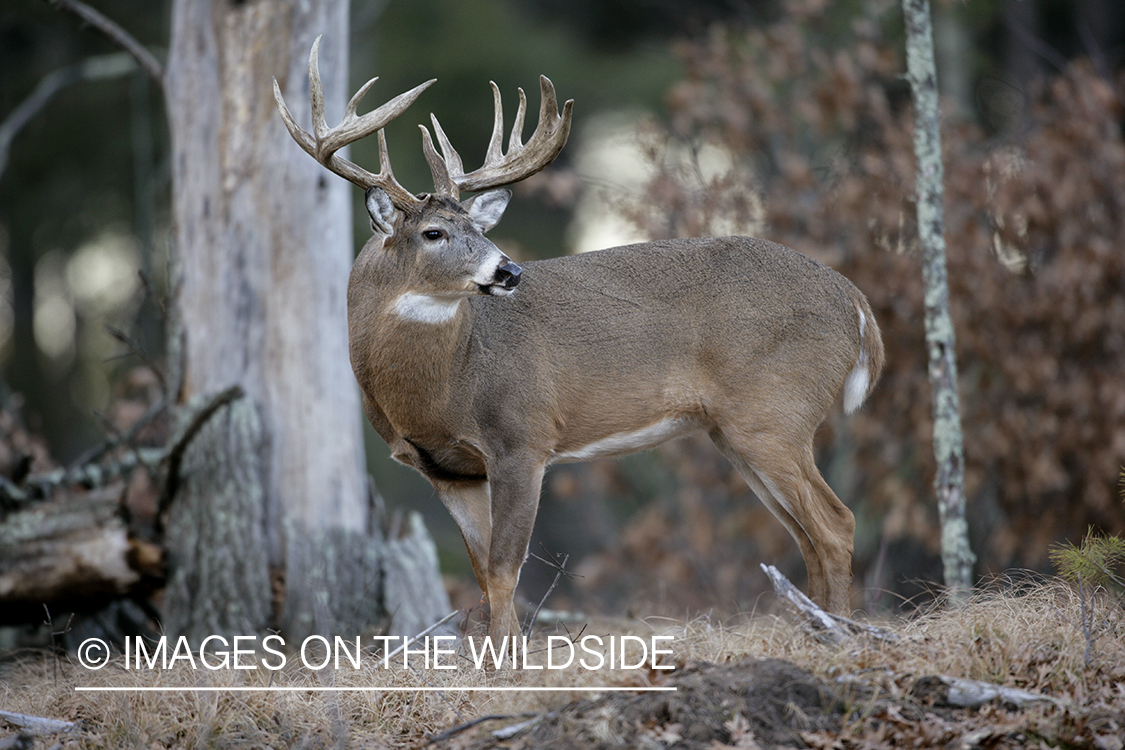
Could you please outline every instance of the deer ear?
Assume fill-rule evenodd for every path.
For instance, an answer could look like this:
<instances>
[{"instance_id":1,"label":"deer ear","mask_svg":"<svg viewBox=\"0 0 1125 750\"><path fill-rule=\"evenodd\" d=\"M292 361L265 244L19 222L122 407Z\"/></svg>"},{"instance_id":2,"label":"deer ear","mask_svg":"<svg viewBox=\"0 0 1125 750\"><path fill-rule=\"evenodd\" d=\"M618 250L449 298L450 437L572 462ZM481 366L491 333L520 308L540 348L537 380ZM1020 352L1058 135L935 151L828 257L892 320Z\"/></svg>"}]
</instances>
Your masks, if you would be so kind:
<instances>
[{"instance_id":1,"label":"deer ear","mask_svg":"<svg viewBox=\"0 0 1125 750\"><path fill-rule=\"evenodd\" d=\"M487 232L498 223L512 196L511 190L500 189L481 193L465 201L463 205L468 212L475 226L483 233Z\"/></svg>"},{"instance_id":2,"label":"deer ear","mask_svg":"<svg viewBox=\"0 0 1125 750\"><path fill-rule=\"evenodd\" d=\"M365 194L365 204L369 214L373 232L383 235L385 239L389 239L394 233L394 220L396 211L390 197L383 189L376 187L369 187Z\"/></svg>"}]
</instances>

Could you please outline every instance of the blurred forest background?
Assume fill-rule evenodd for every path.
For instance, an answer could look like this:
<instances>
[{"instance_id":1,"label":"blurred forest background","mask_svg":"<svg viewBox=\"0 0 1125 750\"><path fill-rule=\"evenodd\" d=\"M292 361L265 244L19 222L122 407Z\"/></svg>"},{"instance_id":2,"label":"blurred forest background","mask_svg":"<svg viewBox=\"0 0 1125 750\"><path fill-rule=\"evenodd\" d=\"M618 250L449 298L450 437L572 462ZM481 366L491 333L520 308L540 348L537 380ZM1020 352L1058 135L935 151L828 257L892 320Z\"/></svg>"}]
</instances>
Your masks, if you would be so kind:
<instances>
[{"instance_id":1,"label":"blurred forest background","mask_svg":"<svg viewBox=\"0 0 1125 750\"><path fill-rule=\"evenodd\" d=\"M915 247L910 96L904 76L901 8L890 0L473 0L355 0L352 5L350 91L375 74L374 103L436 76L438 83L387 131L397 176L414 191L430 189L416 125L434 111L470 166L482 158L492 122L488 80L497 81L512 111L517 85L533 92L539 73L551 76L561 97L576 99L572 138L556 165L523 184L492 239L519 261L648 238L735 233L754 234L792 246L844 272L870 297L887 342L888 366L881 385L861 412L846 419L837 410L820 433L818 458L829 482L857 515L855 606L877 611L922 597L941 576L922 319L922 288ZM1047 572L1050 545L1082 537L1089 526L1125 533L1125 515L1116 486L1125 451L1125 11L1118 0L977 0L935 3L939 79L943 94L949 275L961 373L969 524L980 577L1022 568ZM8 0L0 10L0 468L11 477L31 454L35 469L70 462L110 431L126 429L160 394L148 365L162 358L169 226L169 153L162 95L118 48L41 0ZM647 615L748 611L767 584L756 564L773 561L796 581L805 579L796 546L707 441L684 440L620 461L556 467L548 473L532 552L568 553L577 577L557 592L550 606ZM459 535L427 483L386 459L387 447L368 429L369 467L388 506L423 509L460 604L479 597ZM168 44L168 7L149 0L92 1L161 58ZM532 559L523 573L522 595L538 599L555 572ZM19 108L46 85L58 90L18 131L12 127ZM378 162L373 142L353 146L351 159L370 168ZM356 190L355 249L370 235ZM329 101L328 120L335 122L345 103Z\"/></svg>"}]
</instances>

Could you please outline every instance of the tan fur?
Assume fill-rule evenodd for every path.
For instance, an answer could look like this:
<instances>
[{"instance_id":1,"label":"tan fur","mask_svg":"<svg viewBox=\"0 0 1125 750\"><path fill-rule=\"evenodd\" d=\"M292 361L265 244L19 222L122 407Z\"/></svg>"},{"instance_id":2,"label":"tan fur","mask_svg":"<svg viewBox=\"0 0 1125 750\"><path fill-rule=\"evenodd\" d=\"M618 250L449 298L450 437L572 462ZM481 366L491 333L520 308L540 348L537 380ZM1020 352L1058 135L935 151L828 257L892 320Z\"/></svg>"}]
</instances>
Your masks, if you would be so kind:
<instances>
[{"instance_id":1,"label":"tan fur","mask_svg":"<svg viewBox=\"0 0 1125 750\"><path fill-rule=\"evenodd\" d=\"M412 236L433 218L406 219L391 240L372 239L356 261L349 289L352 358L370 419L398 459L426 473L462 529L476 575L493 608L492 635L514 633L513 592L532 531L543 473L547 465L615 435L640 431L671 418L676 426L706 431L798 543L807 564L811 597L835 612L847 610L854 519L817 472L812 453L812 437L864 349L871 386L877 380L884 357L877 326L864 296L839 274L783 246L750 238L673 240L524 264L522 283L511 297L468 296L448 322L433 324L404 320L390 311L389 301L407 290L438 291L423 284L427 262L435 262ZM486 240L446 205L438 213L445 224L477 244ZM860 339L859 311L869 321Z\"/></svg>"},{"instance_id":2,"label":"tan fur","mask_svg":"<svg viewBox=\"0 0 1125 750\"><path fill-rule=\"evenodd\" d=\"M328 169L365 188L374 235L354 263L348 290L350 353L368 417L395 457L428 477L462 531L476 577L491 605L490 635L501 637L518 632L512 597L532 532L544 471L551 463L640 450L689 431L704 430L796 540L806 563L811 597L836 613L847 610L855 520L817 471L812 452L813 435L844 385L846 410L856 409L874 386L883 365L883 344L868 302L852 284L830 269L778 244L745 237L670 240L614 249L516 266L483 236L507 206L507 191L484 192L462 203L458 194L512 184L544 168L560 152L569 134L573 101L559 109L552 83L540 77L541 108L534 134L525 145L520 138L526 104L522 92L508 151L503 152L500 92L493 84L495 118L484 166L468 174L434 119L441 156L423 127L423 148L437 187L436 195L413 195L393 178L381 129L430 84L423 84L361 117L354 110L367 85L350 101L340 126L327 127L317 65L318 39L309 58L313 134L298 127L275 85L275 97L287 128L298 144ZM344 145L379 131L381 171L374 175L335 154Z\"/></svg>"}]
</instances>

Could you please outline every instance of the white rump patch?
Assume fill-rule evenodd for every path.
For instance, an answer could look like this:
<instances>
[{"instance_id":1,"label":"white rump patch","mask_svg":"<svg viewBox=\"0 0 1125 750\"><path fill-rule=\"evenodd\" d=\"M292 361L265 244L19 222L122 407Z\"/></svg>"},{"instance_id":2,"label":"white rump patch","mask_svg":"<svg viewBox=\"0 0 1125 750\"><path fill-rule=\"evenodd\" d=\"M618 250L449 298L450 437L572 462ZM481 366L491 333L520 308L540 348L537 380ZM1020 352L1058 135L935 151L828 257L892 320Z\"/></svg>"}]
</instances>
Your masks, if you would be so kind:
<instances>
[{"instance_id":1,"label":"white rump patch","mask_svg":"<svg viewBox=\"0 0 1125 750\"><path fill-rule=\"evenodd\" d=\"M668 440L698 429L697 423L690 419L669 417L649 426L633 431L611 435L579 448L560 453L554 453L551 458L551 462L566 462L591 460L597 458L622 455L652 448Z\"/></svg>"},{"instance_id":2,"label":"white rump patch","mask_svg":"<svg viewBox=\"0 0 1125 750\"><path fill-rule=\"evenodd\" d=\"M395 312L403 319L430 324L439 324L451 320L456 314L461 301L461 297L438 297L412 292L406 292L397 298L392 306Z\"/></svg>"},{"instance_id":3,"label":"white rump patch","mask_svg":"<svg viewBox=\"0 0 1125 750\"><path fill-rule=\"evenodd\" d=\"M865 400L870 384L870 376L868 370L868 353L863 343L863 339L866 326L866 318L862 310L857 306L860 344L860 351L855 364L846 379L843 401L845 412L850 414L857 410Z\"/></svg>"}]
</instances>

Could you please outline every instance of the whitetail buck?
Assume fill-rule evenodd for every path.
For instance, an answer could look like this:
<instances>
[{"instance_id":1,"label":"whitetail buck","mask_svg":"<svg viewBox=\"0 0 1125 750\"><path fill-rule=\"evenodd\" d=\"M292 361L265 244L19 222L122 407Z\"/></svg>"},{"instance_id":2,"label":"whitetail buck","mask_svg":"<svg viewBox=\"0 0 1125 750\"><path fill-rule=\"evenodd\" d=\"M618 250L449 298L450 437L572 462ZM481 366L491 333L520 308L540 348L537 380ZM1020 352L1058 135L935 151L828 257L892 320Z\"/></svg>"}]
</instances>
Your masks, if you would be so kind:
<instances>
[{"instance_id":1,"label":"whitetail buck","mask_svg":"<svg viewBox=\"0 0 1125 750\"><path fill-rule=\"evenodd\" d=\"M561 151L571 127L571 100L559 114L553 85L542 76L540 120L528 144L520 139L527 101L522 93L506 154L499 92L494 83L495 123L483 167L468 174L434 117L440 155L423 125L423 148L435 181L435 193L413 195L394 180L381 128L411 104L428 82L359 118L354 111L373 80L351 98L340 126L327 128L317 65L318 38L310 57L313 134L297 126L274 83L278 107L293 138L328 169L364 188L374 234L355 261L348 289L350 353L368 417L397 459L426 475L461 529L477 579L491 606L490 633L495 638L519 633L512 600L533 529L544 471L551 464L640 451L685 434L704 430L801 546L812 598L837 613L848 606L855 518L824 481L814 462L812 438L841 389L848 413L860 407L880 375L884 354L878 327L865 296L840 274L784 246L746 237L682 239L647 243L516 265L483 235L499 221L511 193L493 188L517 182L545 168ZM337 155L337 149L379 130L381 172L372 174ZM459 191L486 191L460 203Z\"/></svg>"}]
</instances>

